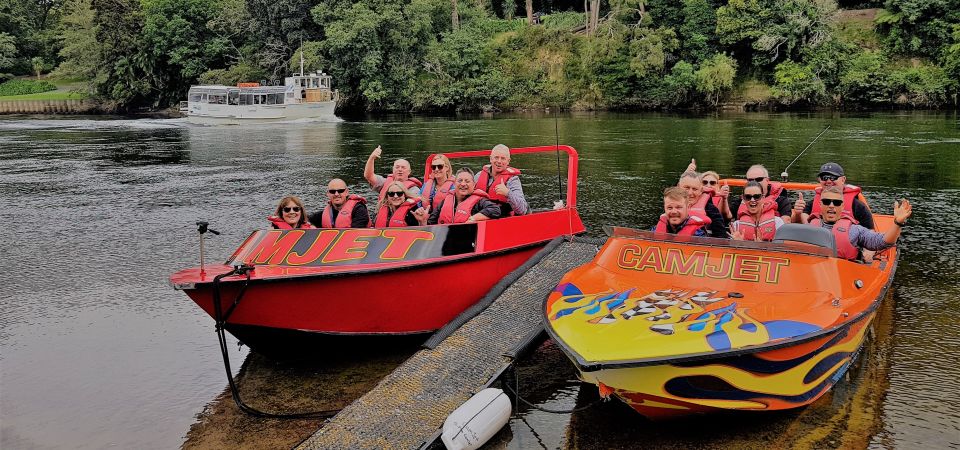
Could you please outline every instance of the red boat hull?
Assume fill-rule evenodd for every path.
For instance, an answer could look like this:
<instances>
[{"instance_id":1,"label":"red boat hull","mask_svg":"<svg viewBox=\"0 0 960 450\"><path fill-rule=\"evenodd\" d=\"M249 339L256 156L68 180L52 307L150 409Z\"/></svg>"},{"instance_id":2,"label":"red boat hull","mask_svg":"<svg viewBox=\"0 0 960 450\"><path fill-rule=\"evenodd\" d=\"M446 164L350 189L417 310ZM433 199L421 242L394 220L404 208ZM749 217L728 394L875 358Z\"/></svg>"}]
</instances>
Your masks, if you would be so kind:
<instances>
[{"instance_id":1,"label":"red boat hull","mask_svg":"<svg viewBox=\"0 0 960 450\"><path fill-rule=\"evenodd\" d=\"M368 272L342 273L284 279L282 283L270 280L252 280L238 306L228 320L229 324L246 325L329 334L416 334L436 330L482 298L500 279L521 265L544 245L540 244L499 254L483 255L427 266L412 266ZM214 314L212 285L208 284L184 292L213 318ZM221 288L221 303L224 311L228 310L238 293L240 283L224 283Z\"/></svg>"}]
</instances>

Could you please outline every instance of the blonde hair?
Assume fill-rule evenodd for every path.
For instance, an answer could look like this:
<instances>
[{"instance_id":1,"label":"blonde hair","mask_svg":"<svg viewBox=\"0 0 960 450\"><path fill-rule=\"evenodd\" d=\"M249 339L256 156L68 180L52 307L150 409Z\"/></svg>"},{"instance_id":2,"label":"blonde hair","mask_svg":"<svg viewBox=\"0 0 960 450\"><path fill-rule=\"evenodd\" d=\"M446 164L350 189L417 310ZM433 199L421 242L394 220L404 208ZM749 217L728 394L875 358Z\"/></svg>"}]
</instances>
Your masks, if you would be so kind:
<instances>
[{"instance_id":1,"label":"blonde hair","mask_svg":"<svg viewBox=\"0 0 960 450\"><path fill-rule=\"evenodd\" d=\"M287 196L280 200L276 209L275 214L278 217L283 218L282 209L288 202L292 202L300 208L300 212L301 214L297 224L296 223L296 228L300 227L306 222L307 214L304 205L302 201L299 197L295 196Z\"/></svg>"},{"instance_id":2,"label":"blonde hair","mask_svg":"<svg viewBox=\"0 0 960 450\"><path fill-rule=\"evenodd\" d=\"M703 172L700 176L701 182L705 176L712 176L718 180L719 182L720 178L720 177L718 173L714 171L705 171L707 172Z\"/></svg>"},{"instance_id":3,"label":"blonde hair","mask_svg":"<svg viewBox=\"0 0 960 450\"><path fill-rule=\"evenodd\" d=\"M449 158L442 154L435 154L431 160L431 165L438 163L438 159L442 163L447 171L447 177L451 178L454 176L451 164Z\"/></svg>"},{"instance_id":4,"label":"blonde hair","mask_svg":"<svg viewBox=\"0 0 960 450\"><path fill-rule=\"evenodd\" d=\"M390 187L395 186L399 187L404 194L404 199L419 198L406 188L402 182L398 181L392 181L384 186L384 195L379 201L377 205L375 214L379 212L382 207L388 205L388 200Z\"/></svg>"}]
</instances>

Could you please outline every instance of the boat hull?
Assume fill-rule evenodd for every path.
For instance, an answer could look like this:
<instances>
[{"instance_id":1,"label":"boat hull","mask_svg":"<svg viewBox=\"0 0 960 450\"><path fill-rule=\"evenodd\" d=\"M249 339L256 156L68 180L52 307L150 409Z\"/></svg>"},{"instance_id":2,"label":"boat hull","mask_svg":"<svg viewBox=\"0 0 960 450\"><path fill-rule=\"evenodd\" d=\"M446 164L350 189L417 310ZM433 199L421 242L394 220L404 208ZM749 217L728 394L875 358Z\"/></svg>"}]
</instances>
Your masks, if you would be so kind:
<instances>
[{"instance_id":1,"label":"boat hull","mask_svg":"<svg viewBox=\"0 0 960 450\"><path fill-rule=\"evenodd\" d=\"M229 318L229 324L291 330L309 333L333 335L391 335L422 334L438 329L481 298L502 278L525 262L546 243L491 255L484 255L425 266L409 266L401 268L283 279L283 283L264 279L251 281L237 307ZM209 284L185 291L193 301L213 318L213 286ZM221 286L221 304L224 311L229 310L243 283L232 282Z\"/></svg>"},{"instance_id":2,"label":"boat hull","mask_svg":"<svg viewBox=\"0 0 960 450\"><path fill-rule=\"evenodd\" d=\"M808 405L827 393L843 376L860 353L868 330L875 313L871 313L834 332L814 340L773 350L690 362L604 370L580 373L584 381L600 386L601 392L611 393L642 415L654 420L667 419L695 414L734 410L741 411L772 411L792 409Z\"/></svg>"},{"instance_id":3,"label":"boat hull","mask_svg":"<svg viewBox=\"0 0 960 450\"><path fill-rule=\"evenodd\" d=\"M286 121L302 119L314 119L325 120L336 119L334 112L336 105L336 101L278 105L238 105L216 104L189 104L187 114L187 122L201 124L230 124L234 123Z\"/></svg>"}]
</instances>

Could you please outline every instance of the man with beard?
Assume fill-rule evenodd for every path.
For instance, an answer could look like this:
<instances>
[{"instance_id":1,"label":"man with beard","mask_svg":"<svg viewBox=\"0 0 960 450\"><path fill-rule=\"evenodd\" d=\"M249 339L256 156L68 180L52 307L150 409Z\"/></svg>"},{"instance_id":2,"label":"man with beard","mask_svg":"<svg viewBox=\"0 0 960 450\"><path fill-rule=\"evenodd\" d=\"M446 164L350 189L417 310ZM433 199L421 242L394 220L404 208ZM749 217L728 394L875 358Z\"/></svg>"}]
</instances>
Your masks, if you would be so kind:
<instances>
[{"instance_id":1,"label":"man with beard","mask_svg":"<svg viewBox=\"0 0 960 450\"><path fill-rule=\"evenodd\" d=\"M659 222L651 229L655 232L689 236L706 236L705 227L710 225L711 218L695 213L690 215L690 208L686 191L682 188L674 186L666 189L663 194L664 202L664 214L660 216Z\"/></svg>"}]
</instances>

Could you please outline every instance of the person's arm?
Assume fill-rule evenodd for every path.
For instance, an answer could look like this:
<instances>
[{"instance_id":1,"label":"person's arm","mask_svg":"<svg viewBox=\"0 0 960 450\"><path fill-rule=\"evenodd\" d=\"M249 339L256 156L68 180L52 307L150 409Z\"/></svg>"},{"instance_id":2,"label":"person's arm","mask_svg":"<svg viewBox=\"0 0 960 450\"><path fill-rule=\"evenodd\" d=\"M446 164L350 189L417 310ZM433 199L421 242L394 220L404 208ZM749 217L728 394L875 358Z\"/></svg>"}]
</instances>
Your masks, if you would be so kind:
<instances>
[{"instance_id":1,"label":"person's arm","mask_svg":"<svg viewBox=\"0 0 960 450\"><path fill-rule=\"evenodd\" d=\"M381 147L378 145L373 151L368 158L365 165L364 172L364 177L368 182L371 186L375 188L377 184L377 176L375 173L375 160L380 158L382 151Z\"/></svg>"},{"instance_id":2,"label":"person's arm","mask_svg":"<svg viewBox=\"0 0 960 450\"><path fill-rule=\"evenodd\" d=\"M320 228L322 225L322 218L323 210L321 210L308 215L308 221L315 227Z\"/></svg>"},{"instance_id":3,"label":"person's arm","mask_svg":"<svg viewBox=\"0 0 960 450\"><path fill-rule=\"evenodd\" d=\"M798 196L792 208L789 222L794 223L807 223L806 217L810 217L802 212L806 207L806 203L802 192L798 192Z\"/></svg>"},{"instance_id":4,"label":"person's arm","mask_svg":"<svg viewBox=\"0 0 960 450\"><path fill-rule=\"evenodd\" d=\"M710 229L712 237L719 238L729 238L726 227L725 221L718 208L710 202L707 203L704 209L707 215L711 220Z\"/></svg>"},{"instance_id":5,"label":"person's arm","mask_svg":"<svg viewBox=\"0 0 960 450\"><path fill-rule=\"evenodd\" d=\"M351 224L351 228L367 228L370 223L369 212L366 205L358 202L355 206L352 213Z\"/></svg>"},{"instance_id":6,"label":"person's arm","mask_svg":"<svg viewBox=\"0 0 960 450\"><path fill-rule=\"evenodd\" d=\"M862 203L858 198L854 198L852 208L854 217L858 223L868 229L873 230L875 227L874 219L872 214L865 204Z\"/></svg>"},{"instance_id":7,"label":"person's arm","mask_svg":"<svg viewBox=\"0 0 960 450\"><path fill-rule=\"evenodd\" d=\"M900 199L902 200L894 203L894 224L882 233L871 230L861 225L854 225L851 230L851 235L854 229L860 229L855 244L867 250L877 251L894 245L899 237L907 219L912 215L912 206L907 199Z\"/></svg>"},{"instance_id":8,"label":"person's arm","mask_svg":"<svg viewBox=\"0 0 960 450\"><path fill-rule=\"evenodd\" d=\"M511 206L515 215L525 215L528 211L528 205L524 195L519 177L515 176L508 179L506 186L508 190L507 196L508 202Z\"/></svg>"},{"instance_id":9,"label":"person's arm","mask_svg":"<svg viewBox=\"0 0 960 450\"><path fill-rule=\"evenodd\" d=\"M719 203L719 209L726 222L732 221L733 217L732 211L730 210L729 199L728 201L730 190L729 186L726 181L719 187L714 195L718 196L721 200Z\"/></svg>"},{"instance_id":10,"label":"person's arm","mask_svg":"<svg viewBox=\"0 0 960 450\"><path fill-rule=\"evenodd\" d=\"M482 199L476 204L474 206L472 210L473 214L471 217L472 221L479 221L499 218L501 215L500 207L494 202L486 199Z\"/></svg>"},{"instance_id":11,"label":"person's arm","mask_svg":"<svg viewBox=\"0 0 960 450\"><path fill-rule=\"evenodd\" d=\"M783 220L788 222L791 221L792 213L794 202L788 196L790 191L783 189L778 197L776 198L778 214Z\"/></svg>"},{"instance_id":12,"label":"person's arm","mask_svg":"<svg viewBox=\"0 0 960 450\"><path fill-rule=\"evenodd\" d=\"M434 225L438 224L440 214L444 203L446 200L445 198L430 214L427 220L427 225Z\"/></svg>"}]
</instances>

